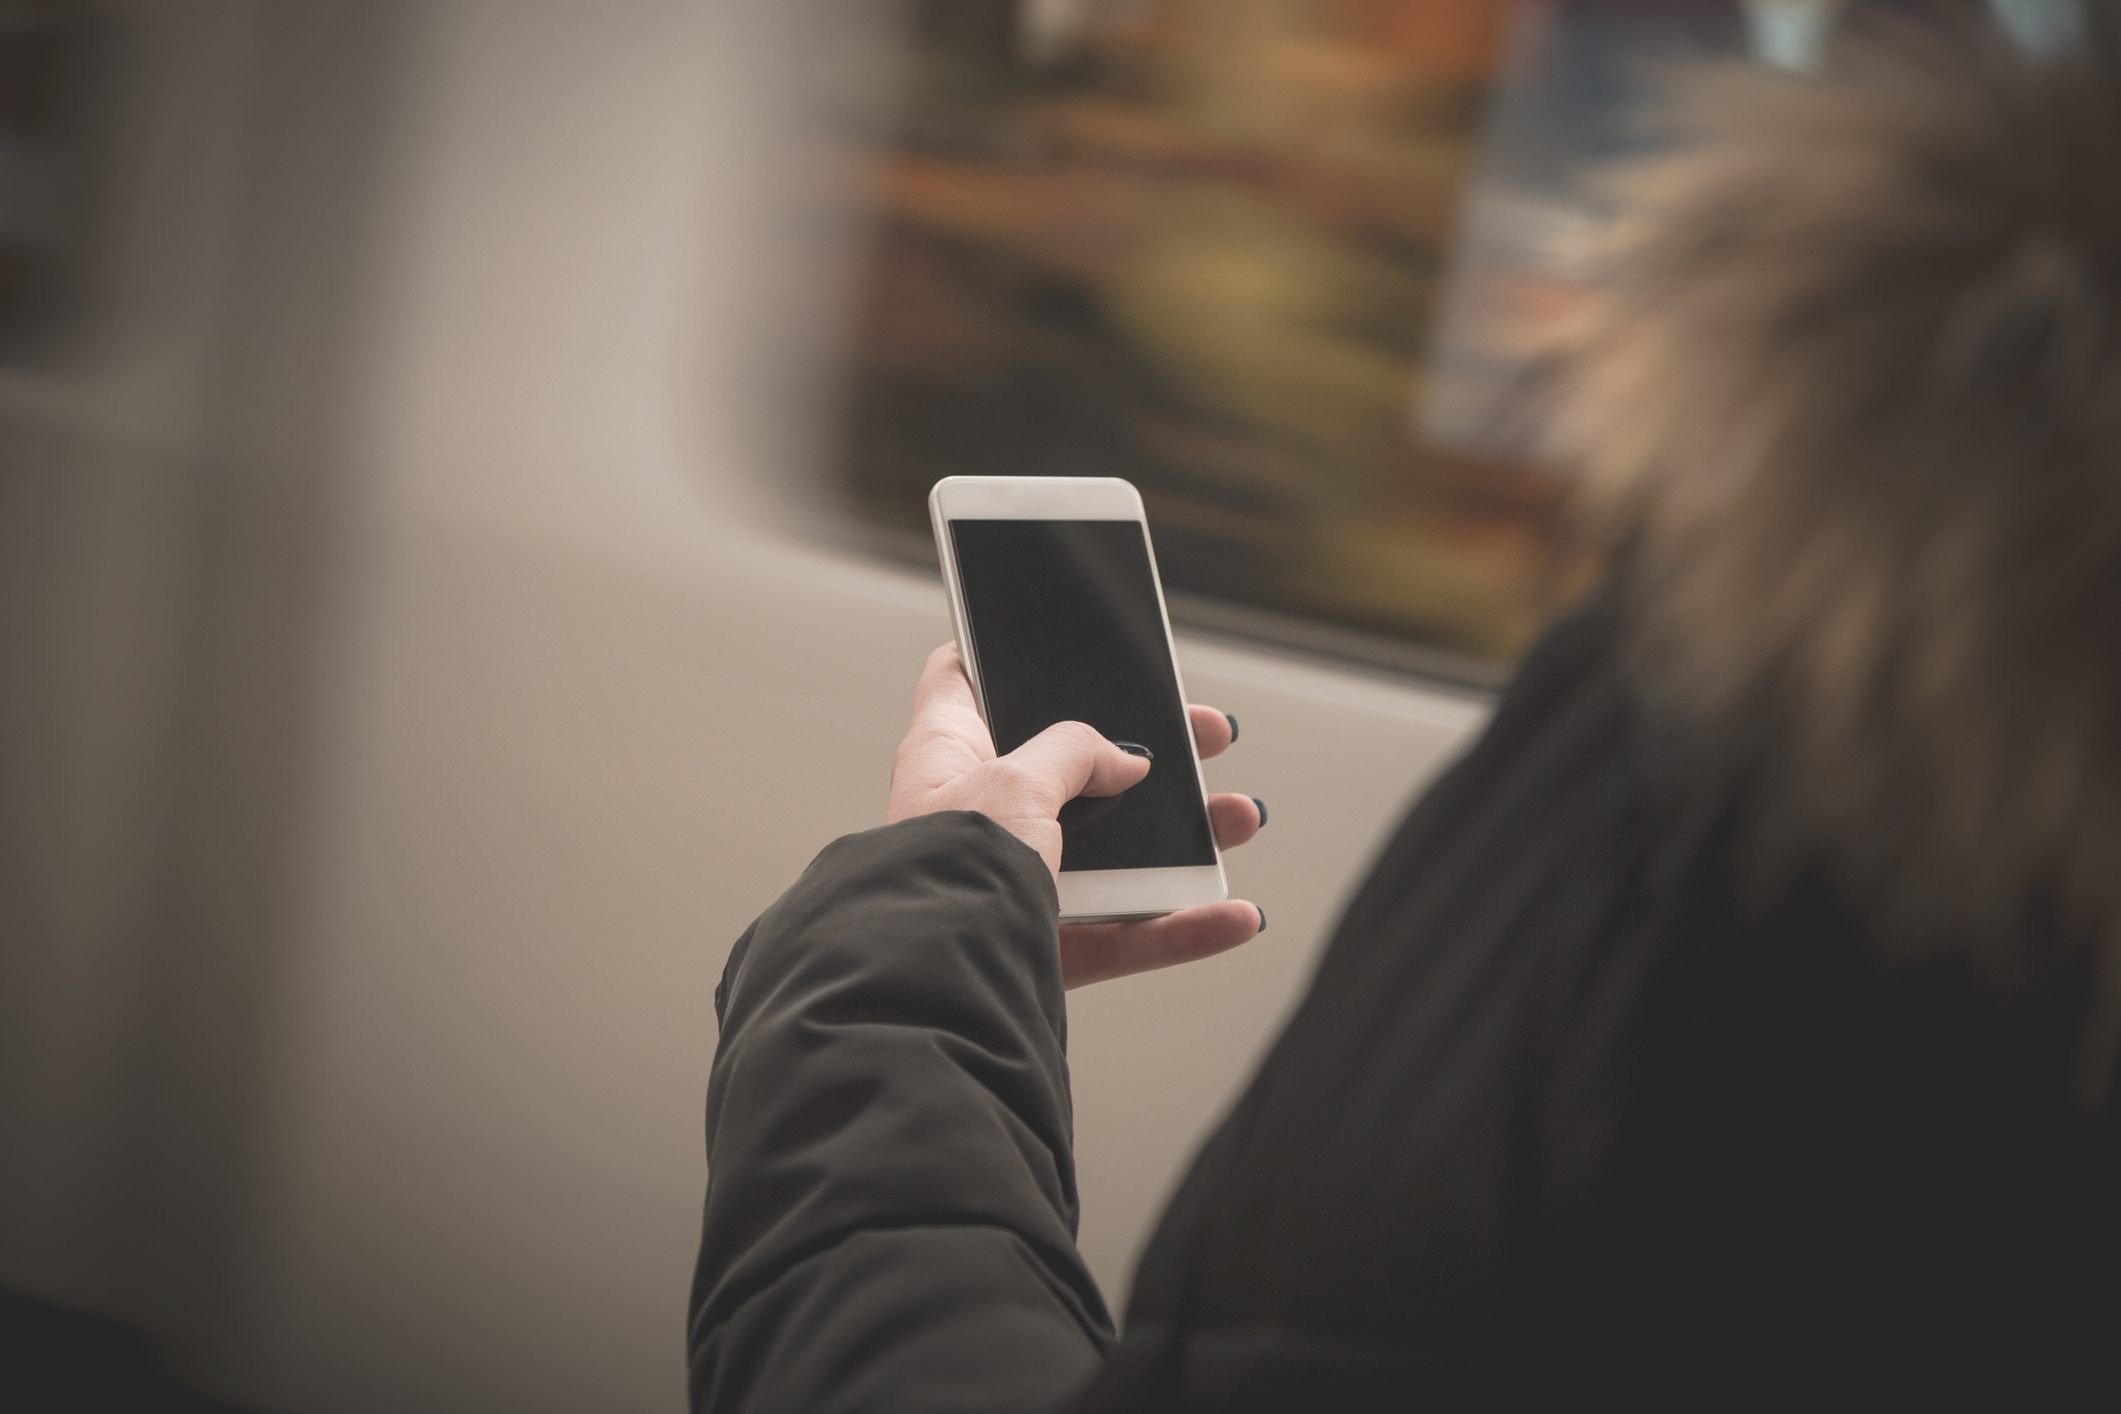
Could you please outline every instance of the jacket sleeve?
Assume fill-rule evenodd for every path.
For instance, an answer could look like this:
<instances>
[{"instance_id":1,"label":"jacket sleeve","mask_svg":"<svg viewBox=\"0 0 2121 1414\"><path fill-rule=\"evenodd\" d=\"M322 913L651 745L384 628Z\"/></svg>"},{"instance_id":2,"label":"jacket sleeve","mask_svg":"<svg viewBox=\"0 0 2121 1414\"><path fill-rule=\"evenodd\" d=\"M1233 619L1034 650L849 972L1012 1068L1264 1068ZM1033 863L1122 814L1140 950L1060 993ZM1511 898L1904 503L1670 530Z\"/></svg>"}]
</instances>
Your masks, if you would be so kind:
<instances>
[{"instance_id":1,"label":"jacket sleeve","mask_svg":"<svg viewBox=\"0 0 2121 1414\"><path fill-rule=\"evenodd\" d=\"M1064 1407L1092 1377L1112 1339L1110 1316L1074 1245L1077 1214L1055 889L1039 856L982 815L950 811L839 839L736 945L715 1000L722 1033L707 1092L709 1181L689 1329L692 1406L697 1411L1042 1411Z\"/></svg>"}]
</instances>

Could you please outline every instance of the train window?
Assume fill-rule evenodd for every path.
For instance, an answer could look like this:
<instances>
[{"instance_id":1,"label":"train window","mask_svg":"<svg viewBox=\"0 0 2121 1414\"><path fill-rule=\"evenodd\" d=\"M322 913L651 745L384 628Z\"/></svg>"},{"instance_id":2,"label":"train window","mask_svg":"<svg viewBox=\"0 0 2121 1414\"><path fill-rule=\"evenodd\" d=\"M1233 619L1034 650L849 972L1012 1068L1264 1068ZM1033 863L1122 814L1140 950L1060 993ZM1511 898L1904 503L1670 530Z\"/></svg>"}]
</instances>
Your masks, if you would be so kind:
<instances>
[{"instance_id":1,"label":"train window","mask_svg":"<svg viewBox=\"0 0 2121 1414\"><path fill-rule=\"evenodd\" d=\"M926 489L942 474L1121 474L1142 489L1179 619L1466 681L1493 681L1586 577L1557 532L1564 483L1497 435L1495 414L1530 353L1572 303L1600 217L1582 177L1636 140L1628 116L1657 56L1719 53L1804 68L1849 12L1902 0L909 0L859 90L882 98L835 105L833 134L870 164L875 205L844 369L835 472L853 518L880 542L924 554ZM2057 0L1992 0L2026 25L2052 24Z\"/></svg>"}]
</instances>

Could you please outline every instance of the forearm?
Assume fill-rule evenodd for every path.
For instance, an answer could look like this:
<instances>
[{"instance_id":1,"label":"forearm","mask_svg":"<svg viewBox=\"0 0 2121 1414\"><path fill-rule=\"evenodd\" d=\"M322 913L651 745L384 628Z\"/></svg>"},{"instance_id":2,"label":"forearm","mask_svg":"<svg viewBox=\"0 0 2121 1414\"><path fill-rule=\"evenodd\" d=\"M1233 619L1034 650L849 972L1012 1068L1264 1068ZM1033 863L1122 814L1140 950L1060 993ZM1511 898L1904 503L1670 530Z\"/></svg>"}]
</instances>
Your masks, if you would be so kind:
<instances>
[{"instance_id":1,"label":"forearm","mask_svg":"<svg viewBox=\"0 0 2121 1414\"><path fill-rule=\"evenodd\" d=\"M1061 984L1051 877L1037 855L982 816L953 811L838 840L757 923L734 953L718 1000L723 1030L707 1103L710 1180L691 1326L694 1402L698 1409L1054 1409L1091 1374L1110 1338L1110 1320L1073 1244L1076 1212Z\"/></svg>"}]
</instances>

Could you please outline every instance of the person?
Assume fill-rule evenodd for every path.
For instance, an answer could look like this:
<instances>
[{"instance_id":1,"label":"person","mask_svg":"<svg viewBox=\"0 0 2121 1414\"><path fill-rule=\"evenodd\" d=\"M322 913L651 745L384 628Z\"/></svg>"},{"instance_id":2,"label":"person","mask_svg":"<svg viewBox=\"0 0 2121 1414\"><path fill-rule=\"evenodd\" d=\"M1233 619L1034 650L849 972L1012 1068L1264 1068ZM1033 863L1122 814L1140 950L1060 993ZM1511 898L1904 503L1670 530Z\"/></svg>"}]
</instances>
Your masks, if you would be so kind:
<instances>
[{"instance_id":1,"label":"person","mask_svg":"<svg viewBox=\"0 0 2121 1414\"><path fill-rule=\"evenodd\" d=\"M1718 71L1676 100L1691 139L1627 182L1616 251L1568 359L1552 427L1589 486L1611 573L1529 656L1478 743L1418 803L1343 916L1306 998L1179 1188L1142 1258L1119 1335L1076 1250L1063 987L1232 945L1255 926L1240 904L1104 935L1055 928L1056 809L1072 795L1121 789L1145 768L1074 724L995 761L950 649L929 659L881 828L834 842L739 942L715 1001L722 1032L706 1106L711 1168L689 1335L696 1410L1339 1410L1496 1407L2121 1406L2121 1158L2112 1085L2121 1038L2121 152L2121 39L2105 7L2089 6L2079 43L2045 58L1972 38L1842 61L1825 77Z\"/></svg>"}]
</instances>

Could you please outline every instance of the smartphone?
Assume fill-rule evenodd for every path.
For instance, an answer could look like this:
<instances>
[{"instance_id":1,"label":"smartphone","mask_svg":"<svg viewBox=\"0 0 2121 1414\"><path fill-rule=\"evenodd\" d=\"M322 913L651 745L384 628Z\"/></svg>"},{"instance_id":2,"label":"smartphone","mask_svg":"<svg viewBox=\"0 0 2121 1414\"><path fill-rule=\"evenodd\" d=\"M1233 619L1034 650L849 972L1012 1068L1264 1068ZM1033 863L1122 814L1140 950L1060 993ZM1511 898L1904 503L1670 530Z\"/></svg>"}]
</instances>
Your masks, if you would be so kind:
<instances>
[{"instance_id":1,"label":"smartphone","mask_svg":"<svg viewBox=\"0 0 2121 1414\"><path fill-rule=\"evenodd\" d=\"M1147 916L1226 899L1227 885L1207 809L1206 794L1141 498L1131 483L1116 478L948 477L931 491L930 508L961 658L998 754L1006 754L1056 722L1080 719L1114 741L1139 744L1154 754L1149 776L1106 806L1086 800L1087 809L1063 813L1063 855L1058 880L1061 918L1086 922Z\"/></svg>"}]
</instances>

